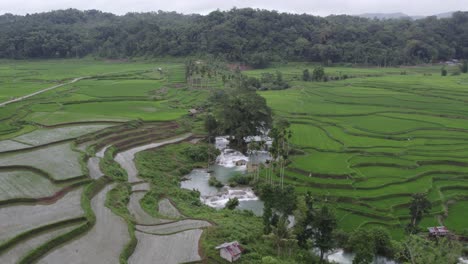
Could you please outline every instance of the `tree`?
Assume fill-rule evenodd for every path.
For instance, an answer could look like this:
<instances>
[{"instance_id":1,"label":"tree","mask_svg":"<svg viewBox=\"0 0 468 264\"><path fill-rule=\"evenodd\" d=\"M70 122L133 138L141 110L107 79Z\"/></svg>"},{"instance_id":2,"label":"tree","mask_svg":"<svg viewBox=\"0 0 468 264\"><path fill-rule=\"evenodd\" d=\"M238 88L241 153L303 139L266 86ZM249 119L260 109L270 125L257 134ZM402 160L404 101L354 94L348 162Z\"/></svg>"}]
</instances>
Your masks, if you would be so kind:
<instances>
[{"instance_id":1,"label":"tree","mask_svg":"<svg viewBox=\"0 0 468 264\"><path fill-rule=\"evenodd\" d=\"M295 213L296 223L295 228L296 236L298 243L299 247L306 249L309 249L309 241L311 241L313 233L312 232L312 228L314 223L315 209L313 206L313 200L312 196L309 191L298 204L299 210Z\"/></svg>"},{"instance_id":2,"label":"tree","mask_svg":"<svg viewBox=\"0 0 468 264\"><path fill-rule=\"evenodd\" d=\"M239 204L239 201L237 197L231 199L230 198L226 204L225 208L230 210L234 210Z\"/></svg>"},{"instance_id":3,"label":"tree","mask_svg":"<svg viewBox=\"0 0 468 264\"><path fill-rule=\"evenodd\" d=\"M315 216L315 220L313 222L313 230L314 246L320 250L320 262L323 263L325 253L329 251L334 248L333 233L337 226L337 221L334 213L329 209L327 205L323 205L320 210L318 210Z\"/></svg>"},{"instance_id":4,"label":"tree","mask_svg":"<svg viewBox=\"0 0 468 264\"><path fill-rule=\"evenodd\" d=\"M94 10L82 11L71 9L22 16L9 14L0 15L0 57L13 59L30 58L64 58L90 56L125 58L132 57L158 57L166 55L182 57L211 55L233 61L246 63L256 67L267 67L272 61L300 60L320 62L326 65L332 62L371 64L378 66L413 64L435 61L443 61L453 58L468 59L468 49L466 45L468 22L468 12L455 12L451 18L438 19L433 17L411 21L407 20L371 20L350 16L336 16L322 17L281 13L274 11L235 8L227 11L214 11L206 15L184 15L173 12L141 13L131 13L121 16Z\"/></svg>"},{"instance_id":5,"label":"tree","mask_svg":"<svg viewBox=\"0 0 468 264\"><path fill-rule=\"evenodd\" d=\"M370 229L360 228L353 232L352 233L348 240L348 246L356 255L353 261L353 264L367 264L372 263L376 255L380 255L389 257L393 257L393 244L392 246L390 235L386 229L379 227L375 227Z\"/></svg>"},{"instance_id":6,"label":"tree","mask_svg":"<svg viewBox=\"0 0 468 264\"><path fill-rule=\"evenodd\" d=\"M371 232L373 237L375 250L376 254L383 256L390 257L392 257L394 252L393 248L390 234L388 230L382 227L372 227Z\"/></svg>"},{"instance_id":7,"label":"tree","mask_svg":"<svg viewBox=\"0 0 468 264\"><path fill-rule=\"evenodd\" d=\"M352 233L349 239L349 243L351 248L355 254L355 258L353 260L353 264L369 264L373 262L374 257L376 253L374 241L374 238L372 234L368 229L360 228Z\"/></svg>"},{"instance_id":8,"label":"tree","mask_svg":"<svg viewBox=\"0 0 468 264\"><path fill-rule=\"evenodd\" d=\"M218 122L217 122L215 117L211 114L207 114L205 118L205 128L208 133L208 138L210 143L214 136L216 136L218 127Z\"/></svg>"},{"instance_id":9,"label":"tree","mask_svg":"<svg viewBox=\"0 0 468 264\"><path fill-rule=\"evenodd\" d=\"M281 188L285 187L284 186L284 172L290 149L289 146L289 141L292 136L292 131L288 129L290 127L290 123L282 118L276 125L275 127L270 130L269 136L272 140L272 144L269 150L274 162L279 162L279 175L281 179Z\"/></svg>"},{"instance_id":10,"label":"tree","mask_svg":"<svg viewBox=\"0 0 468 264\"><path fill-rule=\"evenodd\" d=\"M447 76L447 72L448 73L445 67L444 66L441 70L441 76Z\"/></svg>"},{"instance_id":11,"label":"tree","mask_svg":"<svg viewBox=\"0 0 468 264\"><path fill-rule=\"evenodd\" d=\"M242 76L238 73L231 84L233 86L220 96L216 94L209 99L213 104L213 112L215 113L218 124L218 132L231 136L230 141L231 146L245 153L247 149L246 137L260 134L271 126L272 120L271 113L271 109L267 106L265 98L259 95L253 90L249 89L242 80Z\"/></svg>"},{"instance_id":12,"label":"tree","mask_svg":"<svg viewBox=\"0 0 468 264\"><path fill-rule=\"evenodd\" d=\"M311 77L310 74L309 69L305 69L303 72L302 79L304 81L310 81Z\"/></svg>"},{"instance_id":13,"label":"tree","mask_svg":"<svg viewBox=\"0 0 468 264\"><path fill-rule=\"evenodd\" d=\"M410 206L409 205L411 220L409 224L408 223L407 231L410 233L415 233L418 231L418 227L417 227L419 223L422 219L424 215L425 214L429 213L429 211L432 207L432 206L431 202L427 199L427 195L424 193L418 193L412 195L412 200Z\"/></svg>"},{"instance_id":14,"label":"tree","mask_svg":"<svg viewBox=\"0 0 468 264\"><path fill-rule=\"evenodd\" d=\"M253 67L259 69L268 67L271 61L271 59L270 54L269 54L265 52L257 52L248 57L246 62Z\"/></svg>"},{"instance_id":15,"label":"tree","mask_svg":"<svg viewBox=\"0 0 468 264\"><path fill-rule=\"evenodd\" d=\"M400 251L396 252L396 259L404 263L419 264L437 264L441 263L454 264L458 263L458 260L462 253L462 245L456 241L443 238L435 242L416 235L410 235L402 244Z\"/></svg>"},{"instance_id":16,"label":"tree","mask_svg":"<svg viewBox=\"0 0 468 264\"><path fill-rule=\"evenodd\" d=\"M324 80L325 76L325 72L323 67L321 66L315 68L312 75L312 79L315 81L320 81Z\"/></svg>"},{"instance_id":17,"label":"tree","mask_svg":"<svg viewBox=\"0 0 468 264\"><path fill-rule=\"evenodd\" d=\"M263 218L264 230L264 234L270 234L272 230L271 223L270 221L272 216L272 208L270 204L266 204L266 202L263 211Z\"/></svg>"},{"instance_id":18,"label":"tree","mask_svg":"<svg viewBox=\"0 0 468 264\"><path fill-rule=\"evenodd\" d=\"M287 242L289 241L291 237L291 233L289 229L288 228L288 221L286 216L281 216L275 226L273 226L271 236L273 241L276 246L277 250L277 255L281 255L281 249L290 243Z\"/></svg>"},{"instance_id":19,"label":"tree","mask_svg":"<svg viewBox=\"0 0 468 264\"><path fill-rule=\"evenodd\" d=\"M468 60L463 60L462 64L460 68L461 72L464 73L468 73Z\"/></svg>"}]
</instances>

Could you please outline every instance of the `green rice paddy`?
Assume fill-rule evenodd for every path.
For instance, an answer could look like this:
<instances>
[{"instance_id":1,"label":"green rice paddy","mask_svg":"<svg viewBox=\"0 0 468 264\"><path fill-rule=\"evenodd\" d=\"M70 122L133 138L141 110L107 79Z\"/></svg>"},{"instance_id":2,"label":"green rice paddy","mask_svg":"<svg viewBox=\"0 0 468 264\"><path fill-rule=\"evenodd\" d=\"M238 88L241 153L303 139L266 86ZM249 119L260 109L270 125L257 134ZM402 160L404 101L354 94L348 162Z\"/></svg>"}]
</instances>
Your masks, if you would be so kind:
<instances>
[{"instance_id":1,"label":"green rice paddy","mask_svg":"<svg viewBox=\"0 0 468 264\"><path fill-rule=\"evenodd\" d=\"M459 234L467 231L468 168L468 77L464 75L441 77L438 66L409 68L364 68L342 67L325 68L331 76L347 75L350 79L318 83L301 81L302 69L315 67L301 62L260 70L248 71L244 74L258 77L264 72L280 71L293 87L286 90L261 92L277 117L290 120L293 133L291 144L303 154L291 156L285 175L285 183L294 186L299 193L311 192L332 202L335 207L341 230L352 231L359 227L383 226L390 230L395 239L404 238L404 230L409 218L408 205L414 192L426 192L433 205L431 213L422 220L421 227L443 224ZM68 188L76 188L91 181L87 175L85 152L93 153L108 145L123 149L174 136L182 131L200 132L200 122L191 123L185 118L188 109L203 105L214 87L186 87L183 63L160 61L100 61L85 59L81 60L21 61L0 61L0 102L25 95L84 75L88 78L0 108L0 200L7 208L9 201L50 197ZM84 188L87 193L81 204L87 215L62 224L74 224L92 220L89 199L104 181L98 181ZM193 206L184 205L180 197L172 197L185 212L192 212ZM223 213L214 215L220 224L224 221ZM260 219L250 217L244 221L255 221L255 225L260 225ZM66 239L72 239L78 233L69 233ZM217 255L210 244L209 255ZM119 172L107 169L105 173Z\"/></svg>"},{"instance_id":2,"label":"green rice paddy","mask_svg":"<svg viewBox=\"0 0 468 264\"><path fill-rule=\"evenodd\" d=\"M293 64L272 69L281 71L293 82L293 89L261 92L276 115L290 121L293 134L291 145L304 151L304 155L292 156L291 163L287 169L285 182L292 184L302 193L309 191L316 195L324 195L339 202L337 205L341 228L351 230L364 225L380 225L389 228L395 238L401 238L409 217L408 204L413 193L426 192L433 203L432 213L421 222L421 227L444 225L456 232L466 231L468 227L465 222L468 194L468 126L468 88L466 75L441 77L437 67L386 69L325 68L331 76L339 73L353 75L351 79L326 82L304 82L299 79L306 64ZM260 76L261 70L247 72L253 76Z\"/></svg>"}]
</instances>

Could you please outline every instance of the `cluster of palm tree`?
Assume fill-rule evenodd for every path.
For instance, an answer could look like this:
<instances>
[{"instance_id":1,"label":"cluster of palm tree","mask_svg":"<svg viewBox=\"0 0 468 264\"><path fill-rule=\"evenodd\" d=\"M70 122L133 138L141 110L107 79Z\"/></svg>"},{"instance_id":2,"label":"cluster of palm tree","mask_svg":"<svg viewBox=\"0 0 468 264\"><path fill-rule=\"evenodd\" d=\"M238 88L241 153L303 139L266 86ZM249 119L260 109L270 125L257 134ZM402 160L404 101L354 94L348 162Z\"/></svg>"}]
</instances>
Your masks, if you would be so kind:
<instances>
[{"instance_id":1,"label":"cluster of palm tree","mask_svg":"<svg viewBox=\"0 0 468 264\"><path fill-rule=\"evenodd\" d=\"M266 160L266 180L268 184L273 184L273 176L279 168L280 185L282 189L284 186L284 181L285 169L290 151L290 140L292 136L292 132L289 128L289 123L283 121L276 127L272 128L268 134L272 141L272 143L268 150L271 156L271 160ZM258 181L260 177L260 170L262 165L258 160L258 154L260 150L265 150L267 146L266 141L262 139L263 140L257 141L252 140L249 144L248 147L249 160L255 160L255 164L252 162L254 180Z\"/></svg>"},{"instance_id":2,"label":"cluster of palm tree","mask_svg":"<svg viewBox=\"0 0 468 264\"><path fill-rule=\"evenodd\" d=\"M265 150L266 146L266 141L262 139L263 140L257 141L252 140L249 144L248 147L249 160L252 161L253 159L251 158L255 157L255 164L251 161L251 165L253 169L253 173L254 181L258 181L260 177L260 163L258 160L258 155L259 151Z\"/></svg>"},{"instance_id":3,"label":"cluster of palm tree","mask_svg":"<svg viewBox=\"0 0 468 264\"><path fill-rule=\"evenodd\" d=\"M281 188L284 188L284 179L285 169L289 155L290 151L290 146L289 142L292 136L292 133L288 126L290 126L288 122L283 122L281 123L270 131L269 135L272 140L272 144L269 150L272 158L270 169L270 172L275 170L279 165L279 172L280 182ZM271 172L269 177L271 183L272 181L271 176L273 173Z\"/></svg>"},{"instance_id":4,"label":"cluster of palm tree","mask_svg":"<svg viewBox=\"0 0 468 264\"><path fill-rule=\"evenodd\" d=\"M224 62L214 59L207 59L206 61L198 60L187 60L185 63L185 78L188 85L192 88L196 87L203 88L208 88L214 78L215 81L220 75L225 85L227 79L232 79L232 74L227 68Z\"/></svg>"}]
</instances>

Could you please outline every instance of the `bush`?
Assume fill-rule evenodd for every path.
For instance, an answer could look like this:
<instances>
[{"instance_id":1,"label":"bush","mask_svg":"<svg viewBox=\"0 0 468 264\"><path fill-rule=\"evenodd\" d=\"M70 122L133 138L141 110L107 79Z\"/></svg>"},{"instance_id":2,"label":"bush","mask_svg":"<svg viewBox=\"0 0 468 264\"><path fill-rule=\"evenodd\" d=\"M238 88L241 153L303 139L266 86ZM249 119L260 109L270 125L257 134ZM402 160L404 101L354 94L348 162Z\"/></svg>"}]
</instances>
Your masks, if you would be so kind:
<instances>
[{"instance_id":1,"label":"bush","mask_svg":"<svg viewBox=\"0 0 468 264\"><path fill-rule=\"evenodd\" d=\"M312 78L312 80L316 81L320 81L324 80L325 76L325 71L323 67L319 66L320 67L316 67L313 71Z\"/></svg>"},{"instance_id":2,"label":"bush","mask_svg":"<svg viewBox=\"0 0 468 264\"><path fill-rule=\"evenodd\" d=\"M214 146L205 144L198 144L196 145L191 145L184 148L184 149L180 152L190 159L195 162L207 162L208 160L213 158L219 155L219 150L217 150Z\"/></svg>"},{"instance_id":3,"label":"bush","mask_svg":"<svg viewBox=\"0 0 468 264\"><path fill-rule=\"evenodd\" d=\"M101 167L104 174L112 178L113 180L118 181L122 181L126 182L128 177L126 170L123 169L114 159L114 155L116 154L117 150L118 149L113 146L106 151L103 159L101 159L100 163L100 167Z\"/></svg>"},{"instance_id":4,"label":"bush","mask_svg":"<svg viewBox=\"0 0 468 264\"><path fill-rule=\"evenodd\" d=\"M239 202L238 198L232 198L234 199L229 199L227 203L226 204L225 208L230 210L234 210L239 204Z\"/></svg>"},{"instance_id":5,"label":"bush","mask_svg":"<svg viewBox=\"0 0 468 264\"><path fill-rule=\"evenodd\" d=\"M457 70L450 75L455 76L457 76L461 74L462 73L458 70Z\"/></svg>"},{"instance_id":6,"label":"bush","mask_svg":"<svg viewBox=\"0 0 468 264\"><path fill-rule=\"evenodd\" d=\"M215 187L220 188L224 186L216 177L212 176L210 176L209 183L210 186L214 186Z\"/></svg>"},{"instance_id":7,"label":"bush","mask_svg":"<svg viewBox=\"0 0 468 264\"><path fill-rule=\"evenodd\" d=\"M239 173L239 174L234 175L233 177L229 179L229 185L232 187L234 187L238 185L249 185L249 184L253 179L253 177L249 175Z\"/></svg>"},{"instance_id":8,"label":"bush","mask_svg":"<svg viewBox=\"0 0 468 264\"><path fill-rule=\"evenodd\" d=\"M468 61L466 60L465 59L462 63L462 65L460 67L460 71L463 73L468 73Z\"/></svg>"},{"instance_id":9,"label":"bush","mask_svg":"<svg viewBox=\"0 0 468 264\"><path fill-rule=\"evenodd\" d=\"M302 80L305 81L309 81L311 79L309 69L305 69L303 72Z\"/></svg>"},{"instance_id":10,"label":"bush","mask_svg":"<svg viewBox=\"0 0 468 264\"><path fill-rule=\"evenodd\" d=\"M286 89L290 87L290 85L284 80L281 72L277 71L275 74L267 73L262 73L260 81L261 82L261 86L260 90L281 90Z\"/></svg>"},{"instance_id":11,"label":"bush","mask_svg":"<svg viewBox=\"0 0 468 264\"><path fill-rule=\"evenodd\" d=\"M263 52L258 52L251 55L247 58L246 63L253 67L254 68L259 69L263 68L267 68L270 64L272 60L271 56L267 53Z\"/></svg>"},{"instance_id":12,"label":"bush","mask_svg":"<svg viewBox=\"0 0 468 264\"><path fill-rule=\"evenodd\" d=\"M446 71L445 67L441 69L441 76L447 76L447 69Z\"/></svg>"}]
</instances>

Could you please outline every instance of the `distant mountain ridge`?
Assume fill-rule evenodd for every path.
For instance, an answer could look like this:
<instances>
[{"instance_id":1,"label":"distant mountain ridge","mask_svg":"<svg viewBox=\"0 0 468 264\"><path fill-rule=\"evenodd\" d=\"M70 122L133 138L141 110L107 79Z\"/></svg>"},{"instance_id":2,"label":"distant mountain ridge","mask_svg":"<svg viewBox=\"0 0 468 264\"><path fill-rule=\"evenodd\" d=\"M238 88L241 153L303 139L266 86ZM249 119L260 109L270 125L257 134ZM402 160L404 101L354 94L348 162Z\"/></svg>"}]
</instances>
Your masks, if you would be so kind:
<instances>
[{"instance_id":1,"label":"distant mountain ridge","mask_svg":"<svg viewBox=\"0 0 468 264\"><path fill-rule=\"evenodd\" d=\"M422 19L429 16L411 16L401 12L396 12L398 13L366 13L355 16L366 18L383 20L381 19L411 19L415 20L418 19ZM452 11L454 12L447 12L433 15L439 18L449 18L457 11Z\"/></svg>"}]
</instances>

